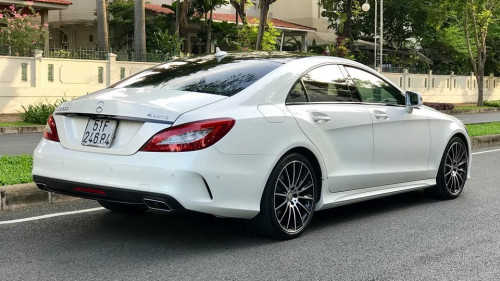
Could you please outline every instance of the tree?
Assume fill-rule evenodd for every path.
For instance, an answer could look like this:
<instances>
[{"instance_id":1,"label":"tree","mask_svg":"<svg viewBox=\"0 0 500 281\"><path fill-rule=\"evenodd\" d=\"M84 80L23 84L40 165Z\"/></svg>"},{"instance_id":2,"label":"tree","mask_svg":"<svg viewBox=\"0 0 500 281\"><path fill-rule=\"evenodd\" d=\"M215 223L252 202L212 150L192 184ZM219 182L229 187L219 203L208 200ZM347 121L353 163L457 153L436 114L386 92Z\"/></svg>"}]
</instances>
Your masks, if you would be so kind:
<instances>
[{"instance_id":1,"label":"tree","mask_svg":"<svg viewBox=\"0 0 500 281\"><path fill-rule=\"evenodd\" d=\"M277 1L278 0L260 0L258 6L260 10L260 18L258 31L256 43L256 50L261 50L262 48L262 42L264 34L266 27L267 19L270 5Z\"/></svg>"},{"instance_id":2,"label":"tree","mask_svg":"<svg viewBox=\"0 0 500 281\"><path fill-rule=\"evenodd\" d=\"M134 47L129 45L130 41L134 33L134 0L115 0L108 3L108 7L109 29L110 33L109 34L110 44L113 50L119 51L124 49L126 47L127 52ZM173 27L174 15L170 14L155 14L155 16L147 16L145 25L146 27L146 44L148 52L154 52L158 50L155 37L155 33L159 30L163 31L168 30L172 34L174 33L172 27Z\"/></svg>"},{"instance_id":3,"label":"tree","mask_svg":"<svg viewBox=\"0 0 500 281\"><path fill-rule=\"evenodd\" d=\"M107 0L96 0L96 15L97 19L98 37L98 49L104 51L109 51L109 37L108 30L107 7Z\"/></svg>"},{"instance_id":4,"label":"tree","mask_svg":"<svg viewBox=\"0 0 500 281\"><path fill-rule=\"evenodd\" d=\"M384 0L384 41L390 48L399 49L412 46L421 41L423 37L432 35L433 28L426 23L428 13L426 4L430 1L438 1L436 0L429 0L426 2L419 0L407 0L403 1L393 0ZM357 38L372 39L374 35L374 6L367 12L356 13L358 20L352 23L352 38Z\"/></svg>"},{"instance_id":5,"label":"tree","mask_svg":"<svg viewBox=\"0 0 500 281\"><path fill-rule=\"evenodd\" d=\"M29 4L16 10L14 5L9 6L8 9L0 10L0 48L7 47L9 55L32 56L31 51L34 49L38 49L44 46L45 39L48 37L47 24L43 26L34 23L39 15L33 8L31 4Z\"/></svg>"},{"instance_id":6,"label":"tree","mask_svg":"<svg viewBox=\"0 0 500 281\"><path fill-rule=\"evenodd\" d=\"M124 47L128 45L129 41L128 39L133 35L134 29L134 2L129 0L114 0L113 2L109 2L108 6L110 34L109 35L110 40L110 44L114 50L120 51Z\"/></svg>"},{"instance_id":7,"label":"tree","mask_svg":"<svg viewBox=\"0 0 500 281\"><path fill-rule=\"evenodd\" d=\"M244 25L239 32L239 38L238 42L243 49L250 49L254 46L256 46L258 35L258 28L253 25ZM277 46L277 37L281 34L279 30L275 29L271 21L268 21L266 30L264 32L261 43L261 50L268 51L272 51L276 50Z\"/></svg>"},{"instance_id":8,"label":"tree","mask_svg":"<svg viewBox=\"0 0 500 281\"><path fill-rule=\"evenodd\" d=\"M322 16L328 18L329 24L328 28L334 29L338 37L341 37L336 41L341 42L352 42L352 39L356 39L359 34L359 28L354 27L360 25L361 21L361 15L360 0L320 0L318 4L323 7ZM353 28L358 31L353 32Z\"/></svg>"},{"instance_id":9,"label":"tree","mask_svg":"<svg viewBox=\"0 0 500 281\"><path fill-rule=\"evenodd\" d=\"M134 50L138 58L142 58L143 54L146 53L146 39L145 16L145 0L135 0L134 9Z\"/></svg>"},{"instance_id":10,"label":"tree","mask_svg":"<svg viewBox=\"0 0 500 281\"><path fill-rule=\"evenodd\" d=\"M211 53L212 33L212 22L213 10L220 6L228 4L228 0L194 0L193 4L195 8L200 17L204 17L204 20L206 28L206 48L205 53Z\"/></svg>"},{"instance_id":11,"label":"tree","mask_svg":"<svg viewBox=\"0 0 500 281\"><path fill-rule=\"evenodd\" d=\"M253 3L249 0L230 0L230 4L235 8L236 13L236 17L235 22L237 26L238 24L238 18L240 18L243 24L244 25L248 24L247 16L246 11L246 7L252 4Z\"/></svg>"},{"instance_id":12,"label":"tree","mask_svg":"<svg viewBox=\"0 0 500 281\"><path fill-rule=\"evenodd\" d=\"M487 41L490 24L499 19L500 9L500 0L448 0L446 1L437 1L432 5L430 21L434 23L438 30L449 17L457 17L461 23L462 29L464 31L467 50L472 68L476 77L478 88L478 93L477 106L483 106L484 80L485 68L487 57ZM442 11L450 11L444 16Z\"/></svg>"}]
</instances>

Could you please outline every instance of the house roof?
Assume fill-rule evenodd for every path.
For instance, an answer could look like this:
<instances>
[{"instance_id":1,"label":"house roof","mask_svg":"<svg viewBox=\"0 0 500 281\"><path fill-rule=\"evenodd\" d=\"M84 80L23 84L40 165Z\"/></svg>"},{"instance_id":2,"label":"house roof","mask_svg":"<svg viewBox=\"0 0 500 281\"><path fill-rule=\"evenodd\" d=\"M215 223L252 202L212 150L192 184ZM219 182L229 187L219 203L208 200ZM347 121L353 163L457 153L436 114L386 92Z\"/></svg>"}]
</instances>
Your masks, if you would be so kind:
<instances>
[{"instance_id":1,"label":"house roof","mask_svg":"<svg viewBox=\"0 0 500 281\"><path fill-rule=\"evenodd\" d=\"M283 29L299 31L314 32L317 30L314 28L290 22L275 18L270 19L274 26L279 29ZM234 23L236 22L235 18L235 14L213 13L212 18L215 21L225 21ZM151 4L146 4L145 8L150 11L158 13L168 14L172 14L174 13L171 9L163 7L159 5ZM249 23L255 24L259 21L257 17L248 16Z\"/></svg>"},{"instance_id":2,"label":"house roof","mask_svg":"<svg viewBox=\"0 0 500 281\"><path fill-rule=\"evenodd\" d=\"M152 12L159 13L168 14L172 14L174 13L171 9L163 7L160 5L158 5L146 3L145 5L145 9Z\"/></svg>"},{"instance_id":3,"label":"house roof","mask_svg":"<svg viewBox=\"0 0 500 281\"><path fill-rule=\"evenodd\" d=\"M294 30L299 31L314 32L317 30L314 28L290 22L275 18L272 19L270 19L273 24L275 28L282 29ZM235 23L235 14L231 14L213 13L212 17L214 21L225 21ZM259 18L251 16L248 16L248 21L253 24L255 24L258 22Z\"/></svg>"},{"instance_id":4,"label":"house roof","mask_svg":"<svg viewBox=\"0 0 500 281\"><path fill-rule=\"evenodd\" d=\"M69 5L73 4L71 1L67 0L33 0L29 1L25 0L0 0L0 9L7 9L8 6L13 5L17 7L21 7L27 5L30 1L32 5L32 7L36 10L44 9L53 10L63 10L68 9ZM28 13L27 9L25 13Z\"/></svg>"}]
</instances>

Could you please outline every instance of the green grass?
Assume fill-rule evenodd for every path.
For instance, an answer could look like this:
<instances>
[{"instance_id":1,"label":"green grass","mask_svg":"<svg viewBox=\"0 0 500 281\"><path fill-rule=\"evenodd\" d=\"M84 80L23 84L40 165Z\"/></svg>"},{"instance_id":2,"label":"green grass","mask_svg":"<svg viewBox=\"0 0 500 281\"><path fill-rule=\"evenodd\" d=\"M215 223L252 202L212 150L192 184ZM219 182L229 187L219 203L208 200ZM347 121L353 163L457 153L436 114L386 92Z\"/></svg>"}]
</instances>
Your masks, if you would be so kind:
<instances>
[{"instance_id":1,"label":"green grass","mask_svg":"<svg viewBox=\"0 0 500 281\"><path fill-rule=\"evenodd\" d=\"M5 155L0 157L0 186L7 185L19 184L24 183L28 183L33 181L31 174L33 164L33 159L31 155L23 155L11 156Z\"/></svg>"},{"instance_id":2,"label":"green grass","mask_svg":"<svg viewBox=\"0 0 500 281\"><path fill-rule=\"evenodd\" d=\"M488 135L493 135L500 134L500 122L494 122L492 123L472 124L466 124L469 134L471 137Z\"/></svg>"},{"instance_id":3,"label":"green grass","mask_svg":"<svg viewBox=\"0 0 500 281\"><path fill-rule=\"evenodd\" d=\"M40 124L36 124L28 122L3 122L5 123L0 122L0 127L13 127L30 126L38 125Z\"/></svg>"}]
</instances>

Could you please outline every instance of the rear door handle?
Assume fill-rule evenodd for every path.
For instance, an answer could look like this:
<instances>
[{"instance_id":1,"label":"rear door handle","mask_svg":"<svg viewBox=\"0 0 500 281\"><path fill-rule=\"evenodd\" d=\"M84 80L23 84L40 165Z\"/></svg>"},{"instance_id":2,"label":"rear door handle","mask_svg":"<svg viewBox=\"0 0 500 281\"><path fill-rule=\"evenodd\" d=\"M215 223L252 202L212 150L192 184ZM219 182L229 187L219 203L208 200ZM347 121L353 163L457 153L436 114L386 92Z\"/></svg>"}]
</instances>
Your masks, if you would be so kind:
<instances>
[{"instance_id":1,"label":"rear door handle","mask_svg":"<svg viewBox=\"0 0 500 281\"><path fill-rule=\"evenodd\" d=\"M310 115L313 121L319 123L325 123L330 121L331 119L329 115L319 112L311 112Z\"/></svg>"},{"instance_id":2,"label":"rear door handle","mask_svg":"<svg viewBox=\"0 0 500 281\"><path fill-rule=\"evenodd\" d=\"M389 115L386 113L382 111L375 110L374 113L375 117L378 119L384 119L384 120L389 118Z\"/></svg>"}]
</instances>

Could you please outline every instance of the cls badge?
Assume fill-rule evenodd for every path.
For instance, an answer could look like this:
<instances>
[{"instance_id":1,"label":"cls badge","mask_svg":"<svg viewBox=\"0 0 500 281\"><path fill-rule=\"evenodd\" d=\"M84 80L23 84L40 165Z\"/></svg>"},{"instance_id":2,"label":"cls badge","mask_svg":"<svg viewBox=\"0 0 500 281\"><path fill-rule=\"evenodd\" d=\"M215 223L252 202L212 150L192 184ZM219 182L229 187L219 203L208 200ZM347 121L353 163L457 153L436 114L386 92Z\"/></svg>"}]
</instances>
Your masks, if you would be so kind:
<instances>
[{"instance_id":1,"label":"cls badge","mask_svg":"<svg viewBox=\"0 0 500 281\"><path fill-rule=\"evenodd\" d=\"M102 101L98 102L96 110L97 113L101 113L104 109L104 103L105 102Z\"/></svg>"}]
</instances>

